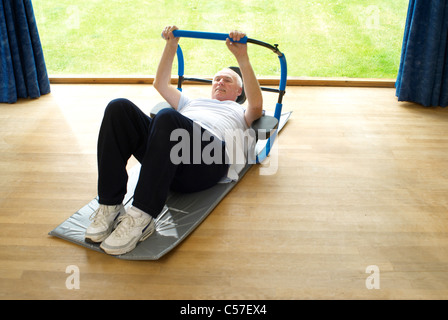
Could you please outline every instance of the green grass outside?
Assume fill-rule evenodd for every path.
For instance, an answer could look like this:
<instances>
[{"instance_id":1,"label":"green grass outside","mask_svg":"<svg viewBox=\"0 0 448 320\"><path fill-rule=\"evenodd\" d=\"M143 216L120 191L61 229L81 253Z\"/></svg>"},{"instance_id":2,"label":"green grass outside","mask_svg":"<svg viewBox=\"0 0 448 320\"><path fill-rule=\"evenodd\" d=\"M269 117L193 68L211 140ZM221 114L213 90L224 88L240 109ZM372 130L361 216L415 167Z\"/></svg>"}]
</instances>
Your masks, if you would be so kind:
<instances>
[{"instance_id":1,"label":"green grass outside","mask_svg":"<svg viewBox=\"0 0 448 320\"><path fill-rule=\"evenodd\" d=\"M165 43L159 35L165 25L174 24L186 30L225 32L235 29L244 31L252 38L274 44L279 44L280 49L286 56L288 64L288 76L382 78L395 78L398 71L408 0L322 0L318 1L304 0L234 0L220 1L185 0L32 0L49 75L81 74L86 75L154 75ZM236 63L221 41L204 41L184 38L180 41L185 57L186 75L212 76L218 68ZM279 76L279 64L276 55L264 48L249 45L252 62L258 76Z\"/></svg>"}]
</instances>

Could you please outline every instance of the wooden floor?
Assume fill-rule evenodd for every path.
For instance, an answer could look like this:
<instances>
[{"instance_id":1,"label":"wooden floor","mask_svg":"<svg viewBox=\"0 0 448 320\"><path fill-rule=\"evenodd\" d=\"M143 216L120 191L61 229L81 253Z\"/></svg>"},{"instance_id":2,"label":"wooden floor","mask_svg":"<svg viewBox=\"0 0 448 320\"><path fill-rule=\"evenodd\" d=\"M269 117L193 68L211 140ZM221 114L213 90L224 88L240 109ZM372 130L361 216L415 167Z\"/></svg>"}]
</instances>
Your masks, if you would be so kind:
<instances>
[{"instance_id":1,"label":"wooden floor","mask_svg":"<svg viewBox=\"0 0 448 320\"><path fill-rule=\"evenodd\" d=\"M159 261L123 261L50 236L47 233L96 196L96 147L97 135L104 108L112 98L127 97L147 111L159 98L151 85L52 85L52 93L35 100L22 100L13 105L0 104L0 298L5 299L383 299L448 299L448 109L425 108L414 103L398 103L392 88L289 87L284 100L284 111L294 111L291 119L279 137L268 166L255 166L210 215L183 243ZM79 267L80 289L67 289L66 282L72 273L66 273L68 265ZM375 288L368 289L366 268L377 265ZM184 89L192 96L208 95L209 87L199 86ZM267 109L274 105L275 97L265 97Z\"/></svg>"}]
</instances>

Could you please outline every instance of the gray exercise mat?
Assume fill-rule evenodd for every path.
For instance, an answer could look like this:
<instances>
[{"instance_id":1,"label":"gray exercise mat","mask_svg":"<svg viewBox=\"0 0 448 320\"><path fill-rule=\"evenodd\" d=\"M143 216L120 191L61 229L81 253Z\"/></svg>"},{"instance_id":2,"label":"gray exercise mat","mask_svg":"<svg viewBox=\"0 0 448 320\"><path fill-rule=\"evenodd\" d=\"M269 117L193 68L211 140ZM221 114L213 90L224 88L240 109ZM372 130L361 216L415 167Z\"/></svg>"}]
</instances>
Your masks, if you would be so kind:
<instances>
[{"instance_id":1,"label":"gray exercise mat","mask_svg":"<svg viewBox=\"0 0 448 320\"><path fill-rule=\"evenodd\" d=\"M211 212L218 204L233 188L238 182L233 182L217 184L213 187L203 191L194 193L170 193L163 211L156 219L156 232L146 240L138 244L136 248L127 254L116 256L118 258L128 260L157 260L170 251L186 238ZM99 244L93 244L85 241L84 236L86 229L91 223L90 218L99 206L98 199L95 198L53 230L48 234L74 243L99 252L104 252L99 246ZM124 201L125 209L131 205L136 184L138 180L141 165L137 165L128 171L129 176L126 195ZM282 114L280 121L279 130L283 128L290 116L291 112ZM248 163L240 174L240 181L252 165Z\"/></svg>"}]
</instances>

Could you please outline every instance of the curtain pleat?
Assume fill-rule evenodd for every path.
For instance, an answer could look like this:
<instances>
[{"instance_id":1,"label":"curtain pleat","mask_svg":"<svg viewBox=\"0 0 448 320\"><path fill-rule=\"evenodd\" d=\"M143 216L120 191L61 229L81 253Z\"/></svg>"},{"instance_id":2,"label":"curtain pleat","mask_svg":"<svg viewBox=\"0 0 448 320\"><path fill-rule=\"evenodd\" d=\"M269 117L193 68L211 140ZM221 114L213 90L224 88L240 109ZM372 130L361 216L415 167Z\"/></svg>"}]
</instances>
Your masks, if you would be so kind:
<instances>
[{"instance_id":1,"label":"curtain pleat","mask_svg":"<svg viewBox=\"0 0 448 320\"><path fill-rule=\"evenodd\" d=\"M50 92L50 85L42 48L32 5L31 0L2 0L0 15L0 53L1 81L0 102L14 103L19 98L37 98Z\"/></svg>"},{"instance_id":2,"label":"curtain pleat","mask_svg":"<svg viewBox=\"0 0 448 320\"><path fill-rule=\"evenodd\" d=\"M446 107L448 103L448 0L410 0L403 41L402 53L399 71L396 83L396 94L399 101L409 101L418 103L427 106L437 106Z\"/></svg>"}]
</instances>

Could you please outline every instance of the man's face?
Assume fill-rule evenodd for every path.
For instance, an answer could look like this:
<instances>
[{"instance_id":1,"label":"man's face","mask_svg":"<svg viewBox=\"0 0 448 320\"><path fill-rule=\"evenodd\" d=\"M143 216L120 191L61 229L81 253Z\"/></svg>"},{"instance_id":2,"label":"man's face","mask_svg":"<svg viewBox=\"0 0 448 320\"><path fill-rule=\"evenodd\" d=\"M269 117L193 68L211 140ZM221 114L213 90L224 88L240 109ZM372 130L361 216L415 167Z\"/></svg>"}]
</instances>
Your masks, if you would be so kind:
<instances>
[{"instance_id":1,"label":"man's face","mask_svg":"<svg viewBox=\"0 0 448 320\"><path fill-rule=\"evenodd\" d=\"M217 100L222 101L228 100L235 101L242 92L242 88L240 86L238 82L238 75L233 71L229 69L223 69L217 73L214 77L212 85L212 98Z\"/></svg>"}]
</instances>

